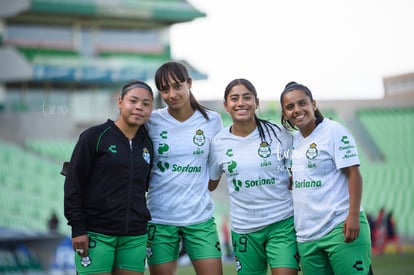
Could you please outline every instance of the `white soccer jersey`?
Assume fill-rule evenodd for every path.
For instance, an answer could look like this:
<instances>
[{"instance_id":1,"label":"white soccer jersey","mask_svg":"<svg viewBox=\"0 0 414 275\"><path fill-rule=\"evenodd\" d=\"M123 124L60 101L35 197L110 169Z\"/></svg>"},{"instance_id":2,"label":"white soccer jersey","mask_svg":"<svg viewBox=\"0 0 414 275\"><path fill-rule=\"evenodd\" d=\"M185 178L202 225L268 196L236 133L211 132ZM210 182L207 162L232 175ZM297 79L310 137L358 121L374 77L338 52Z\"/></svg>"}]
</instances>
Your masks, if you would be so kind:
<instances>
[{"instance_id":1,"label":"white soccer jersey","mask_svg":"<svg viewBox=\"0 0 414 275\"><path fill-rule=\"evenodd\" d=\"M347 129L337 122L328 119L324 119L313 131L309 136L305 138L298 131L294 137L294 148L292 154L292 165L293 183L292 190L294 205L294 214L295 226L298 242L312 241L320 238L326 234L339 224L344 221L348 214L349 210L349 201L348 182L346 176L341 172L341 168L349 167L355 165L359 165L359 159L356 144L352 135Z\"/></svg>"},{"instance_id":2,"label":"white soccer jersey","mask_svg":"<svg viewBox=\"0 0 414 275\"><path fill-rule=\"evenodd\" d=\"M269 144L261 141L257 128L246 137L237 136L230 133L230 127L226 127L215 136L211 145L210 160L210 179L217 179L224 172L226 176L230 199L230 211L232 230L240 234L253 232L273 223L293 216L293 209L291 193L288 188L289 182L289 176L286 169L289 164L288 150L292 147L292 135L282 127L278 129L274 127L279 140L272 134L270 139L265 131Z\"/></svg>"},{"instance_id":3,"label":"white soccer jersey","mask_svg":"<svg viewBox=\"0 0 414 275\"><path fill-rule=\"evenodd\" d=\"M191 117L182 123L168 113L167 107L153 112L148 123L149 133L154 145L154 165L152 170L148 193L147 202L152 218L152 222L157 223L181 226L193 224L205 221L213 216L214 206L208 187L209 176L207 163L209 154L209 148L212 138L222 127L222 122L219 113L207 111L210 119L206 120L199 111L195 111Z\"/></svg>"}]
</instances>

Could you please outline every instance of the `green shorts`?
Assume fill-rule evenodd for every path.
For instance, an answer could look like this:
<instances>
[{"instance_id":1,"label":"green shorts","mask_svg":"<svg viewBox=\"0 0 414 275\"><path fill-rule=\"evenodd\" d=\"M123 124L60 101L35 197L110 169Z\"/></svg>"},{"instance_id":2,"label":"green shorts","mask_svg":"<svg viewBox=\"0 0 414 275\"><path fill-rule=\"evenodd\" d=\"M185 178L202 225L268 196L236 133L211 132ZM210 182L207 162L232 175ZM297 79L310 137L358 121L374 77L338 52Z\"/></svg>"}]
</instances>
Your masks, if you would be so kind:
<instances>
[{"instance_id":1,"label":"green shorts","mask_svg":"<svg viewBox=\"0 0 414 275\"><path fill-rule=\"evenodd\" d=\"M305 274L368 274L371 266L371 252L370 231L365 212L360 212L360 230L359 237L352 242L348 243L344 242L343 227L344 223L341 223L325 236L318 240L301 243L298 243L299 253L300 251L302 269Z\"/></svg>"},{"instance_id":2,"label":"green shorts","mask_svg":"<svg viewBox=\"0 0 414 275\"><path fill-rule=\"evenodd\" d=\"M183 245L191 260L205 259L210 258L220 258L222 256L217 228L213 217L207 221L197 224L186 226L178 226L168 225L149 223L148 228L147 261L149 265L160 264L174 261L178 259L181 240L183 241Z\"/></svg>"},{"instance_id":3,"label":"green shorts","mask_svg":"<svg viewBox=\"0 0 414 275\"><path fill-rule=\"evenodd\" d=\"M89 240L89 252L88 259L84 259L77 253L75 253L75 263L77 272L81 275L103 273L109 273L114 269L122 269L143 272L145 271L146 248L147 238L147 234L136 236L110 236L92 232L88 232Z\"/></svg>"},{"instance_id":4,"label":"green shorts","mask_svg":"<svg viewBox=\"0 0 414 275\"><path fill-rule=\"evenodd\" d=\"M268 264L272 268L288 268L299 269L299 257L296 240L296 235L293 222L293 217L269 225L258 231L246 234L238 234L232 230L232 236L233 246L236 263L236 267L238 274L261 275L266 274L268 269Z\"/></svg>"}]
</instances>

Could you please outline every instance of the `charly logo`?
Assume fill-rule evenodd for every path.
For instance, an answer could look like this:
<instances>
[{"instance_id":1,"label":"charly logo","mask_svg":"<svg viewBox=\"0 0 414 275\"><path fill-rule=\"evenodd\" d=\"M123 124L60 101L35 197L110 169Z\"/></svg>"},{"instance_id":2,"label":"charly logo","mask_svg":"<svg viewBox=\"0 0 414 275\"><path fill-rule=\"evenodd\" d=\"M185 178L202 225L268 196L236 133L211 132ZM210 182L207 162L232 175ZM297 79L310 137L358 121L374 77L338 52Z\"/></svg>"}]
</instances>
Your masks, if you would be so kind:
<instances>
[{"instance_id":1,"label":"charly logo","mask_svg":"<svg viewBox=\"0 0 414 275\"><path fill-rule=\"evenodd\" d=\"M117 146L115 145L110 145L108 148L109 151L113 153L117 153Z\"/></svg>"},{"instance_id":2,"label":"charly logo","mask_svg":"<svg viewBox=\"0 0 414 275\"><path fill-rule=\"evenodd\" d=\"M149 151L146 147L144 148L143 149L143 158L149 165L150 161L150 155Z\"/></svg>"},{"instance_id":3,"label":"charly logo","mask_svg":"<svg viewBox=\"0 0 414 275\"><path fill-rule=\"evenodd\" d=\"M261 142L258 150L258 155L263 158L266 158L270 156L271 154L271 150L269 144L266 142Z\"/></svg>"},{"instance_id":4,"label":"charly logo","mask_svg":"<svg viewBox=\"0 0 414 275\"><path fill-rule=\"evenodd\" d=\"M348 136L342 136L341 141L342 142L345 144L349 144Z\"/></svg>"},{"instance_id":5,"label":"charly logo","mask_svg":"<svg viewBox=\"0 0 414 275\"><path fill-rule=\"evenodd\" d=\"M318 146L314 143L312 143L306 152L306 157L309 159L315 159L318 155L318 149L316 147Z\"/></svg>"},{"instance_id":6,"label":"charly logo","mask_svg":"<svg viewBox=\"0 0 414 275\"><path fill-rule=\"evenodd\" d=\"M167 139L168 132L165 130L161 132L160 133L160 137L163 139Z\"/></svg>"},{"instance_id":7,"label":"charly logo","mask_svg":"<svg viewBox=\"0 0 414 275\"><path fill-rule=\"evenodd\" d=\"M227 149L226 154L228 157L232 157L233 155L233 150L231 149Z\"/></svg>"},{"instance_id":8,"label":"charly logo","mask_svg":"<svg viewBox=\"0 0 414 275\"><path fill-rule=\"evenodd\" d=\"M220 242L218 240L215 245L215 247L218 251L222 251L221 250Z\"/></svg>"},{"instance_id":9,"label":"charly logo","mask_svg":"<svg viewBox=\"0 0 414 275\"><path fill-rule=\"evenodd\" d=\"M203 131L200 129L198 129L195 134L193 138L193 143L198 146L201 146L205 144L206 138Z\"/></svg>"}]
</instances>

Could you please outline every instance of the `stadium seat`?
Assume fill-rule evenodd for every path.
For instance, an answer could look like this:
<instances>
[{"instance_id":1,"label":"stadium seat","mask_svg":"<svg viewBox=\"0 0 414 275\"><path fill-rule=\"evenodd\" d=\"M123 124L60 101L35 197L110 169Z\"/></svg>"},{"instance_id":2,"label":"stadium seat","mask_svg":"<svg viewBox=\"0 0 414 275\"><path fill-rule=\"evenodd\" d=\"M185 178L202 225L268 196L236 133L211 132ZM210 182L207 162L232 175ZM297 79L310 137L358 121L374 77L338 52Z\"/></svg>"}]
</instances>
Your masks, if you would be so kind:
<instances>
[{"instance_id":1,"label":"stadium seat","mask_svg":"<svg viewBox=\"0 0 414 275\"><path fill-rule=\"evenodd\" d=\"M381 150L385 157L385 163L374 163L364 160L365 165L361 165L361 172L363 176L364 184L363 200L365 208L370 212L375 212L384 206L388 211L392 211L395 215L399 232L413 236L412 228L414 216L411 210L414 209L413 201L414 187L413 183L414 179L414 144L411 139L414 134L414 108L410 108L396 109L378 108L376 109L362 109L357 112L357 117L376 143L377 147Z\"/></svg>"}]
</instances>

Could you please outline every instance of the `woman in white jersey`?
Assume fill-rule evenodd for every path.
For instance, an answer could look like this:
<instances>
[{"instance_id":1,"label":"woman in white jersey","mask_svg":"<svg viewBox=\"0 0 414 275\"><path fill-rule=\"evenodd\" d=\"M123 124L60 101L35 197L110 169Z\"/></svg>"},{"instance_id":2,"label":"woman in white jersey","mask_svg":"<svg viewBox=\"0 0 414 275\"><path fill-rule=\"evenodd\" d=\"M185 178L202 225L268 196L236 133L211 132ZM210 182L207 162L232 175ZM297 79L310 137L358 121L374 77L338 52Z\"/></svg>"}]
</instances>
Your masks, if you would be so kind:
<instances>
[{"instance_id":1,"label":"woman in white jersey","mask_svg":"<svg viewBox=\"0 0 414 275\"><path fill-rule=\"evenodd\" d=\"M209 181L208 166L209 148L212 138L222 127L222 122L219 114L208 109L199 104L191 92L192 82L187 69L183 64L175 62L166 62L155 73L155 83L158 90L167 107L153 112L148 123L149 132L154 144L154 166L152 171L148 194L148 205L152 218L148 228L148 262L151 275L165 275L176 274L177 264L181 239L186 250L198 275L217 275L222 274L221 252L217 228L213 217L214 205L208 186Z\"/></svg>"},{"instance_id":2,"label":"woman in white jersey","mask_svg":"<svg viewBox=\"0 0 414 275\"><path fill-rule=\"evenodd\" d=\"M235 79L227 85L224 95L224 107L231 117L233 124L223 129L215 136L211 145L210 158L210 191L215 189L222 173L226 176L230 199L231 230L236 266L238 274L255 275L266 275L269 265L273 275L279 274L292 275L298 273L298 254L293 221L293 206L291 194L289 188L289 176L287 169L289 164L288 151L292 145L292 135L282 127L257 117L255 112L259 104L256 90L252 83L245 79Z\"/></svg>"},{"instance_id":3,"label":"woman in white jersey","mask_svg":"<svg viewBox=\"0 0 414 275\"><path fill-rule=\"evenodd\" d=\"M361 206L362 186L362 179L359 169L360 162L358 157L357 146L351 133L339 123L325 118L318 109L311 92L306 86L291 81L286 86L280 97L282 112L282 125L289 130L298 130L295 134L291 158L292 180L292 193L293 197L295 226L302 268L305 275L310 274L370 274L371 260L370 230L366 216Z\"/></svg>"}]
</instances>

